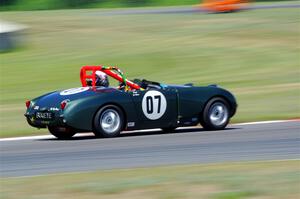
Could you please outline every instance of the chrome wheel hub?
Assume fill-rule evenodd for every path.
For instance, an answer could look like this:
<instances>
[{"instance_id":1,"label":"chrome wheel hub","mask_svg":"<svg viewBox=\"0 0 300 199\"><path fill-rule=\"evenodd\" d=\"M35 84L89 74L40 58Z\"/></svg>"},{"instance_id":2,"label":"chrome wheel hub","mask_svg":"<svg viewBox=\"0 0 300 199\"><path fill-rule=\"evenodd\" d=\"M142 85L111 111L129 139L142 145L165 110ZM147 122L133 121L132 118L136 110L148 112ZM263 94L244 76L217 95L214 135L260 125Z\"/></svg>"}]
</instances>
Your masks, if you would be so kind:
<instances>
[{"instance_id":1,"label":"chrome wheel hub","mask_svg":"<svg viewBox=\"0 0 300 199\"><path fill-rule=\"evenodd\" d=\"M224 124L225 124L228 119L228 110L226 106L222 103L218 102L214 104L213 104L211 108L210 109L209 114L209 118L212 124L216 126L220 126Z\"/></svg>"},{"instance_id":2,"label":"chrome wheel hub","mask_svg":"<svg viewBox=\"0 0 300 199\"><path fill-rule=\"evenodd\" d=\"M108 133L114 133L119 127L121 122L120 121L120 117L116 110L110 109L108 109L104 111L100 118L100 124L104 131Z\"/></svg>"}]
</instances>

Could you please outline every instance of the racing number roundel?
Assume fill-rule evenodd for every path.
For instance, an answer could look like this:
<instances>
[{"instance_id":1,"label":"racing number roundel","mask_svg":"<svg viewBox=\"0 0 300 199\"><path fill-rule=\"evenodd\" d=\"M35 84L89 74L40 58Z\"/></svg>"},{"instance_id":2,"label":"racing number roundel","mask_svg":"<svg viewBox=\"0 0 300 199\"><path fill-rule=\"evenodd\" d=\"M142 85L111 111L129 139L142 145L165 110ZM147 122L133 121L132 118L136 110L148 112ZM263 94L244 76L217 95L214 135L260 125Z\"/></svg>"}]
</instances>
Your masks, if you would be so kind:
<instances>
[{"instance_id":1,"label":"racing number roundel","mask_svg":"<svg viewBox=\"0 0 300 199\"><path fill-rule=\"evenodd\" d=\"M65 90L60 92L60 95L64 96L67 95L71 95L83 92L89 90L89 87L80 87L78 88L73 88Z\"/></svg>"},{"instance_id":2,"label":"racing number roundel","mask_svg":"<svg viewBox=\"0 0 300 199\"><path fill-rule=\"evenodd\" d=\"M142 102L142 109L144 114L148 119L152 120L156 120L162 117L164 114L166 110L167 106L167 102L165 97L162 93L158 91L152 90L153 91L148 91L144 96Z\"/></svg>"}]
</instances>

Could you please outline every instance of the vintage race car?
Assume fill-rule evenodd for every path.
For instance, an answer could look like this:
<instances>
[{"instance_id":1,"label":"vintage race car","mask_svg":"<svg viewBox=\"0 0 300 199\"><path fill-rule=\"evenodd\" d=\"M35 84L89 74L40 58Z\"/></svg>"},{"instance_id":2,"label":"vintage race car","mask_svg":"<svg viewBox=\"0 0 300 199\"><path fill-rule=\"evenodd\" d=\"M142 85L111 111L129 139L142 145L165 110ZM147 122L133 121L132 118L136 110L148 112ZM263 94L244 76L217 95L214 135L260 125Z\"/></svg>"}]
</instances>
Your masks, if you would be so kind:
<instances>
[{"instance_id":1,"label":"vintage race car","mask_svg":"<svg viewBox=\"0 0 300 199\"><path fill-rule=\"evenodd\" d=\"M207 130L220 130L225 128L229 122L230 118L235 114L237 107L237 103L234 96L228 91L215 85L211 85L202 87L196 87L191 84L181 85L170 85L144 80L137 80L131 81L126 79L121 71L116 67L94 66L83 66L80 72L82 87L58 91L51 92L26 102L27 109L25 115L28 123L32 126L38 128L48 128L49 132L60 139L66 139L70 138L78 132L94 132L95 136L108 137L114 137L119 135L123 131L145 129L160 128L166 132L175 130L178 127L199 125L199 123ZM101 71L120 82L121 87L100 87L96 86L96 71Z\"/></svg>"}]
</instances>

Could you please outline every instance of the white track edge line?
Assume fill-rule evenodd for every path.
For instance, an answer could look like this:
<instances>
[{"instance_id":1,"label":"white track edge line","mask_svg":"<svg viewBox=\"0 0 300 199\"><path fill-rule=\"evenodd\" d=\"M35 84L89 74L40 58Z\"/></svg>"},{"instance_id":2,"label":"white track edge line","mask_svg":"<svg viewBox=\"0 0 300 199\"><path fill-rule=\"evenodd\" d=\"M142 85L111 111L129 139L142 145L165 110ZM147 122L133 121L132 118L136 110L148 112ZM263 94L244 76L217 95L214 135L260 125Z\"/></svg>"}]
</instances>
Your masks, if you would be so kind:
<instances>
[{"instance_id":1,"label":"white track edge line","mask_svg":"<svg viewBox=\"0 0 300 199\"><path fill-rule=\"evenodd\" d=\"M6 138L2 138L1 137L0 142L7 141L11 141L28 140L45 139L50 139L55 138L54 136L50 135L40 135L38 136L30 136L18 137ZM242 126L249 125L266 124L279 123L290 122L299 121L297 120L272 120L270 121L265 121L251 122L241 123L229 124L232 126ZM159 129L150 129L146 130L139 130L139 132L146 132L158 130ZM192 129L196 127L194 127L180 127L180 129ZM83 134L79 134L79 136L85 136L89 134L85 133ZM129 130L128 132L130 132Z\"/></svg>"},{"instance_id":2,"label":"white track edge line","mask_svg":"<svg viewBox=\"0 0 300 199\"><path fill-rule=\"evenodd\" d=\"M288 122L292 122L295 120L273 120L269 121L265 121L251 122L240 123L232 124L230 125L239 125L237 126L246 125L251 125L262 124L266 124L279 123Z\"/></svg>"}]
</instances>

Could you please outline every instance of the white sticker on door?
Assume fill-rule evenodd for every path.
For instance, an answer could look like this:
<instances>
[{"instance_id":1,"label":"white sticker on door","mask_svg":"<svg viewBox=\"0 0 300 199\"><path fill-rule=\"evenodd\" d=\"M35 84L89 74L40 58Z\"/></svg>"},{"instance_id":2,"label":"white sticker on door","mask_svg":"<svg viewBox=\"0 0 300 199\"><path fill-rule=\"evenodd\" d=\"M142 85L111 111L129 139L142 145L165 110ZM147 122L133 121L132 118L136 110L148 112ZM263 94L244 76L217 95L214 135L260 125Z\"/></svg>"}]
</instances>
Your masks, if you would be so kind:
<instances>
[{"instance_id":1,"label":"white sticker on door","mask_svg":"<svg viewBox=\"0 0 300 199\"><path fill-rule=\"evenodd\" d=\"M144 114L148 119L152 120L156 120L162 117L164 114L166 110L167 106L167 102L165 97L161 92L154 90L150 90L152 91L148 91L144 96L142 102L142 109Z\"/></svg>"}]
</instances>

